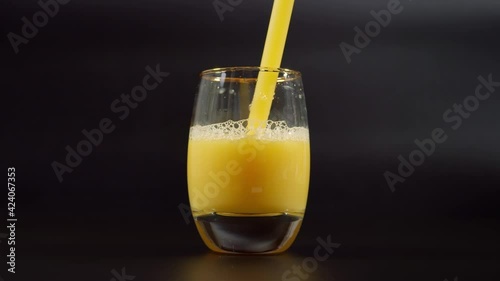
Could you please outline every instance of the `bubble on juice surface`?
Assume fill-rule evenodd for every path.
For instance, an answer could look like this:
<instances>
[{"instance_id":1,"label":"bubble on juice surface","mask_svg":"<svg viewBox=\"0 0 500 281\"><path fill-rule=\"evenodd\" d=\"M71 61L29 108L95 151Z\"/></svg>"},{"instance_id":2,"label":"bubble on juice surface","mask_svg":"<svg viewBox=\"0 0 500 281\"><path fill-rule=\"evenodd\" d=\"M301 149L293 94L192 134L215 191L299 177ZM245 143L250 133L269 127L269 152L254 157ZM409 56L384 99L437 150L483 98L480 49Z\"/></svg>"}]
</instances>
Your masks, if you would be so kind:
<instances>
[{"instance_id":1,"label":"bubble on juice surface","mask_svg":"<svg viewBox=\"0 0 500 281\"><path fill-rule=\"evenodd\" d=\"M247 127L248 121L246 120L233 121L232 119L225 122L203 126L199 125L192 126L190 129L190 139L219 140L237 140L246 137L248 132ZM307 128L301 127L288 127L285 121L274 121L268 120L265 128L261 128L257 129L255 136L258 139L272 141L305 141L309 140L309 132Z\"/></svg>"}]
</instances>

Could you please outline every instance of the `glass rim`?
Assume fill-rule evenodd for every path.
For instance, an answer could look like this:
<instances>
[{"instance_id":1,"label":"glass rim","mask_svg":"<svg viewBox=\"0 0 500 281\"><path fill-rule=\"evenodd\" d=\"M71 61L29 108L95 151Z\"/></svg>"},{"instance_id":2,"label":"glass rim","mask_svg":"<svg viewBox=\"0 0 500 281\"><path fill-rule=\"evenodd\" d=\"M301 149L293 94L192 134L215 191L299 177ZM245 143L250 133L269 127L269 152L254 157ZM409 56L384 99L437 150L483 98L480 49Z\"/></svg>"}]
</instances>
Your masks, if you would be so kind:
<instances>
[{"instance_id":1,"label":"glass rim","mask_svg":"<svg viewBox=\"0 0 500 281\"><path fill-rule=\"evenodd\" d=\"M255 71L274 72L290 74L300 77L302 76L301 72L299 71L286 68L274 68L270 67L250 66L230 66L226 67L220 67L208 69L201 71L200 76L201 77L212 74L225 72L232 71Z\"/></svg>"}]
</instances>

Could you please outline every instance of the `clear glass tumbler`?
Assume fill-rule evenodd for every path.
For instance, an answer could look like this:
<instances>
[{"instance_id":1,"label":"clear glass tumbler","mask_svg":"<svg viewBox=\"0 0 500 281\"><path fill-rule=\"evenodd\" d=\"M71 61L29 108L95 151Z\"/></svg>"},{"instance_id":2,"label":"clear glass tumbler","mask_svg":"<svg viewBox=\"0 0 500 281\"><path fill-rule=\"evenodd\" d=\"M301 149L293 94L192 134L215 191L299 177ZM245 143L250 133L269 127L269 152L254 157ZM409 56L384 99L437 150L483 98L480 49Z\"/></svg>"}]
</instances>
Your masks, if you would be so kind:
<instances>
[{"instance_id":1,"label":"clear glass tumbler","mask_svg":"<svg viewBox=\"0 0 500 281\"><path fill-rule=\"evenodd\" d=\"M187 171L189 196L192 213L199 233L205 244L213 251L224 253L269 254L282 252L288 249L295 239L299 231L306 207L309 184L310 160L309 135L304 91L300 72L287 69L275 69L255 67L229 67L206 70L200 74L201 79L195 101L189 138ZM247 127L249 115L259 72L274 73L278 77L272 102L269 117L266 123L250 133Z\"/></svg>"}]
</instances>

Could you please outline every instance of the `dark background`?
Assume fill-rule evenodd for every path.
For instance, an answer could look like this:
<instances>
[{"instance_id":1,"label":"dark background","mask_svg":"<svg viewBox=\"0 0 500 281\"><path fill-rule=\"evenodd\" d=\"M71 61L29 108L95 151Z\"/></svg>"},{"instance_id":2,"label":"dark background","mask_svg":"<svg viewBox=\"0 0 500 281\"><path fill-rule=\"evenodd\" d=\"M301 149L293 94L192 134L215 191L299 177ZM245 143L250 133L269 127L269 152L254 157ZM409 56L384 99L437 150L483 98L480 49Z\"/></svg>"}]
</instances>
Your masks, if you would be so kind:
<instances>
[{"instance_id":1,"label":"dark background","mask_svg":"<svg viewBox=\"0 0 500 281\"><path fill-rule=\"evenodd\" d=\"M356 26L363 28L372 18L369 11L385 9L389 0L296 1L282 66L302 71L308 106L312 153L310 194L304 224L295 244L286 255L254 258L211 255L199 238L193 223L186 224L177 206L188 203L186 179L186 154L191 112L200 72L212 67L259 64L272 5L270 0L244 0L220 20L211 1L179 0L116 1L74 0L60 7L60 12L15 54L6 35L10 32L21 34L22 16L30 19L40 8L35 1L1 1L0 10L2 40L0 45L1 87L4 125L2 130L3 168L16 167L17 272L15 276L2 269L0 276L7 280L108 280L123 267L138 280L280 280L283 271L313 254L317 237L330 237L342 245L308 280L453 280L497 280L500 275L500 164L499 87L455 132L442 118L445 111L474 93L480 75L500 81L500 2L495 0L402 0L403 12L393 16L390 24L348 64L338 45L343 41L352 45ZM429 138L434 128L443 128L449 137L404 183L397 183L395 193L390 190L383 175L386 170L396 173L400 154L406 158L416 147L413 140ZM84 137L80 131L97 128L101 118L111 118L116 127L72 173L65 173L60 184L50 164L54 161L64 163L66 144L74 148ZM171 74L122 122L110 109L110 103L142 82L148 64ZM7 247L5 240L0 244L4 261ZM7 190L1 200L6 204Z\"/></svg>"}]
</instances>

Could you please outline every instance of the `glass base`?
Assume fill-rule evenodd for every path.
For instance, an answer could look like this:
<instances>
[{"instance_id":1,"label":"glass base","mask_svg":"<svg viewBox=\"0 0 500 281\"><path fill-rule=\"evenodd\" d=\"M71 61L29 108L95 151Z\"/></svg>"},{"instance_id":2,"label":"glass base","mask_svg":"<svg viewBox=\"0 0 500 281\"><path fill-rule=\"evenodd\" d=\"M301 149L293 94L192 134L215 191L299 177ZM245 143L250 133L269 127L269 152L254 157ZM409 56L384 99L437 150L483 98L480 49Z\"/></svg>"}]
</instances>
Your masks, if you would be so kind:
<instances>
[{"instance_id":1,"label":"glass base","mask_svg":"<svg viewBox=\"0 0 500 281\"><path fill-rule=\"evenodd\" d=\"M194 217L196 226L205 244L212 250L219 253L242 254L274 254L282 252L286 250L290 247L299 231L302 221L302 216L292 215L286 213L276 214L259 214L253 215L229 213L213 213Z\"/></svg>"}]
</instances>

